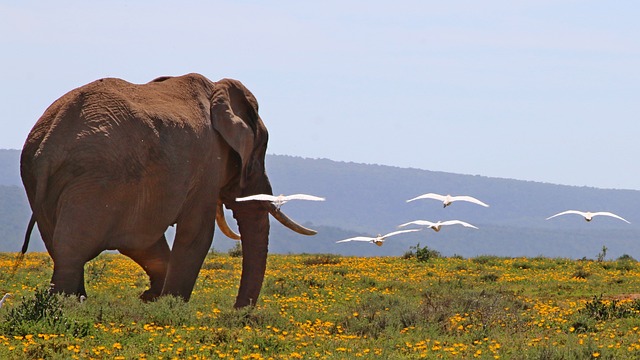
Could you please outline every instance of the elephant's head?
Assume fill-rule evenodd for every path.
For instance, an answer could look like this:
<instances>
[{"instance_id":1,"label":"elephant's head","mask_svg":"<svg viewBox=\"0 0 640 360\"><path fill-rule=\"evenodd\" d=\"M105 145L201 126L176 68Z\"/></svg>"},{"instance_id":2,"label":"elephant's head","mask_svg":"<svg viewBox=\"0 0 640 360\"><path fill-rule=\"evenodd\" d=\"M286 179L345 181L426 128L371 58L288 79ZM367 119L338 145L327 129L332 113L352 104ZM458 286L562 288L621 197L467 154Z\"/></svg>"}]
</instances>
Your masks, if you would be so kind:
<instances>
[{"instance_id":1,"label":"elephant's head","mask_svg":"<svg viewBox=\"0 0 640 360\"><path fill-rule=\"evenodd\" d=\"M235 307L242 307L255 304L260 292L266 268L269 228L269 212L284 225L297 232L307 235L312 235L316 232L303 227L290 219L270 203L254 201L236 202L235 198L258 194L272 194L272 189L265 170L265 159L268 137L267 129L258 114L258 104L253 94L238 81L229 79L224 79L216 82L211 104L211 114L213 127L229 146L233 150L231 156L234 160L229 163L227 184L221 191L220 198L227 208L231 209L237 222L242 242L243 257L241 281ZM218 212L218 222L221 229L226 233L230 231L226 226L220 205Z\"/></svg>"}]
</instances>

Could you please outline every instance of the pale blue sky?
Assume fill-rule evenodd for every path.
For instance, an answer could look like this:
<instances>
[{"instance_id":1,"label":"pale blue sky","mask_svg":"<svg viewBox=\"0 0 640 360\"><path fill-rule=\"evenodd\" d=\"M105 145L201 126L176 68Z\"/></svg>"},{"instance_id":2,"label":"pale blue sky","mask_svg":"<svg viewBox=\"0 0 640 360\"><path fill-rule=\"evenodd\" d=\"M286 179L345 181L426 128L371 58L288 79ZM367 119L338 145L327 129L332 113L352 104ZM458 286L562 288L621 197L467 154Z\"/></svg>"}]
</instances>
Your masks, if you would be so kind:
<instances>
[{"instance_id":1,"label":"pale blue sky","mask_svg":"<svg viewBox=\"0 0 640 360\"><path fill-rule=\"evenodd\" d=\"M259 99L262 117L270 131L269 153L348 161L594 187L640 189L640 2L634 1L342 1L279 1L269 5L255 1L121 1L95 2L62 0L53 2L19 1L0 4L0 148L21 148L28 132L48 105L69 90L102 77L118 77L140 84L159 76L199 72L213 80L229 77L241 80Z\"/></svg>"}]
</instances>

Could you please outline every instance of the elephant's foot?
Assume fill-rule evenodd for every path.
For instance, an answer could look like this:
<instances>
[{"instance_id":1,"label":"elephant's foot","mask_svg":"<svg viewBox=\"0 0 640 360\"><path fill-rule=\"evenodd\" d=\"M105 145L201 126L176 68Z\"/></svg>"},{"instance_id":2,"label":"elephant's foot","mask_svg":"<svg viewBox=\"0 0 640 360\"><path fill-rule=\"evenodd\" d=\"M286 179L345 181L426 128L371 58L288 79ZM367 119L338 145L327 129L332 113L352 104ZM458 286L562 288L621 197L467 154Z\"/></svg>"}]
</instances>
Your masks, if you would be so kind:
<instances>
[{"instance_id":1,"label":"elephant's foot","mask_svg":"<svg viewBox=\"0 0 640 360\"><path fill-rule=\"evenodd\" d=\"M145 291L138 297L144 302L152 302L156 300L160 295L160 294L150 289Z\"/></svg>"},{"instance_id":2,"label":"elephant's foot","mask_svg":"<svg viewBox=\"0 0 640 360\"><path fill-rule=\"evenodd\" d=\"M156 300L161 294L166 275L167 267L170 255L170 249L163 234L157 242L150 247L145 249L118 249L121 253L129 257L142 267L149 277L150 284L148 289L142 293L139 297L143 302L150 302Z\"/></svg>"}]
</instances>

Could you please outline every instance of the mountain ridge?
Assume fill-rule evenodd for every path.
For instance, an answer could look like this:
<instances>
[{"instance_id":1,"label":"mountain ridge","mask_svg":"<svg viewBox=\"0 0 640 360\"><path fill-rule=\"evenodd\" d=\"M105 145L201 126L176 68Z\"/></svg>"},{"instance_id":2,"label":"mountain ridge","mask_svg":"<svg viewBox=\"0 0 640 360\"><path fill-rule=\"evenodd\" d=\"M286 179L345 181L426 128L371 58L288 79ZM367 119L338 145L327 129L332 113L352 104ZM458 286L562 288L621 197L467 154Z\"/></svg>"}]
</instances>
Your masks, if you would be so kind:
<instances>
[{"instance_id":1,"label":"mountain ridge","mask_svg":"<svg viewBox=\"0 0 640 360\"><path fill-rule=\"evenodd\" d=\"M325 197L325 202L289 202L282 208L290 217L320 231L317 236L307 237L292 233L276 222L272 225L270 251L276 253L337 253L345 255L370 256L401 255L417 243L437 250L446 255L476 256L481 255L566 257L570 258L595 257L605 245L612 257L628 254L637 258L640 254L640 216L635 204L640 204L640 191L624 189L604 189L592 187L554 184L549 183L381 165L306 158L296 156L268 154L266 160L266 167L275 194L305 193ZM0 212L6 215L0 217L1 236L0 251L19 251L30 212L19 177L19 150L0 150ZM374 235L396 230L398 224L418 219L437 220L459 219L478 226L479 230L449 227L437 233L427 229L388 240L382 248L364 243L334 244L337 240L356 235ZM420 200L406 204L406 200L427 192L471 195L489 204L489 209L474 204L458 202L444 209L441 203L433 200ZM633 224L627 224L615 219L599 217L590 223L571 215L545 220L549 216L569 208L596 211L611 211L624 217ZM235 243L216 232L214 248L225 251ZM42 242L35 233L31 242L31 249L43 251Z\"/></svg>"}]
</instances>

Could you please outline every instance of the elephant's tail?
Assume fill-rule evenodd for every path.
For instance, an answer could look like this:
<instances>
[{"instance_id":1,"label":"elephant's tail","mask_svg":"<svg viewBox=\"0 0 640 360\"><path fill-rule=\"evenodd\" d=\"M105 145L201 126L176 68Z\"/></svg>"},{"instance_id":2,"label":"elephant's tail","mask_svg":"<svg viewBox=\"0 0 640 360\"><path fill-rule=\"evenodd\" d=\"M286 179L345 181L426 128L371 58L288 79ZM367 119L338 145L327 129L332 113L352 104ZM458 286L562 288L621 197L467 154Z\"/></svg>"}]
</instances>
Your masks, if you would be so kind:
<instances>
[{"instance_id":1,"label":"elephant's tail","mask_svg":"<svg viewBox=\"0 0 640 360\"><path fill-rule=\"evenodd\" d=\"M27 251L30 239L31 234L33 230L36 220L34 214L32 213L31 217L27 226L24 242L20 253L17 254L16 260L11 270L11 276L13 276L21 264Z\"/></svg>"},{"instance_id":2,"label":"elephant's tail","mask_svg":"<svg viewBox=\"0 0 640 360\"><path fill-rule=\"evenodd\" d=\"M32 212L32 214L27 227L23 244L21 251L21 255L22 253L24 255L27 251L32 231L36 222L36 220L34 215Z\"/></svg>"}]
</instances>

